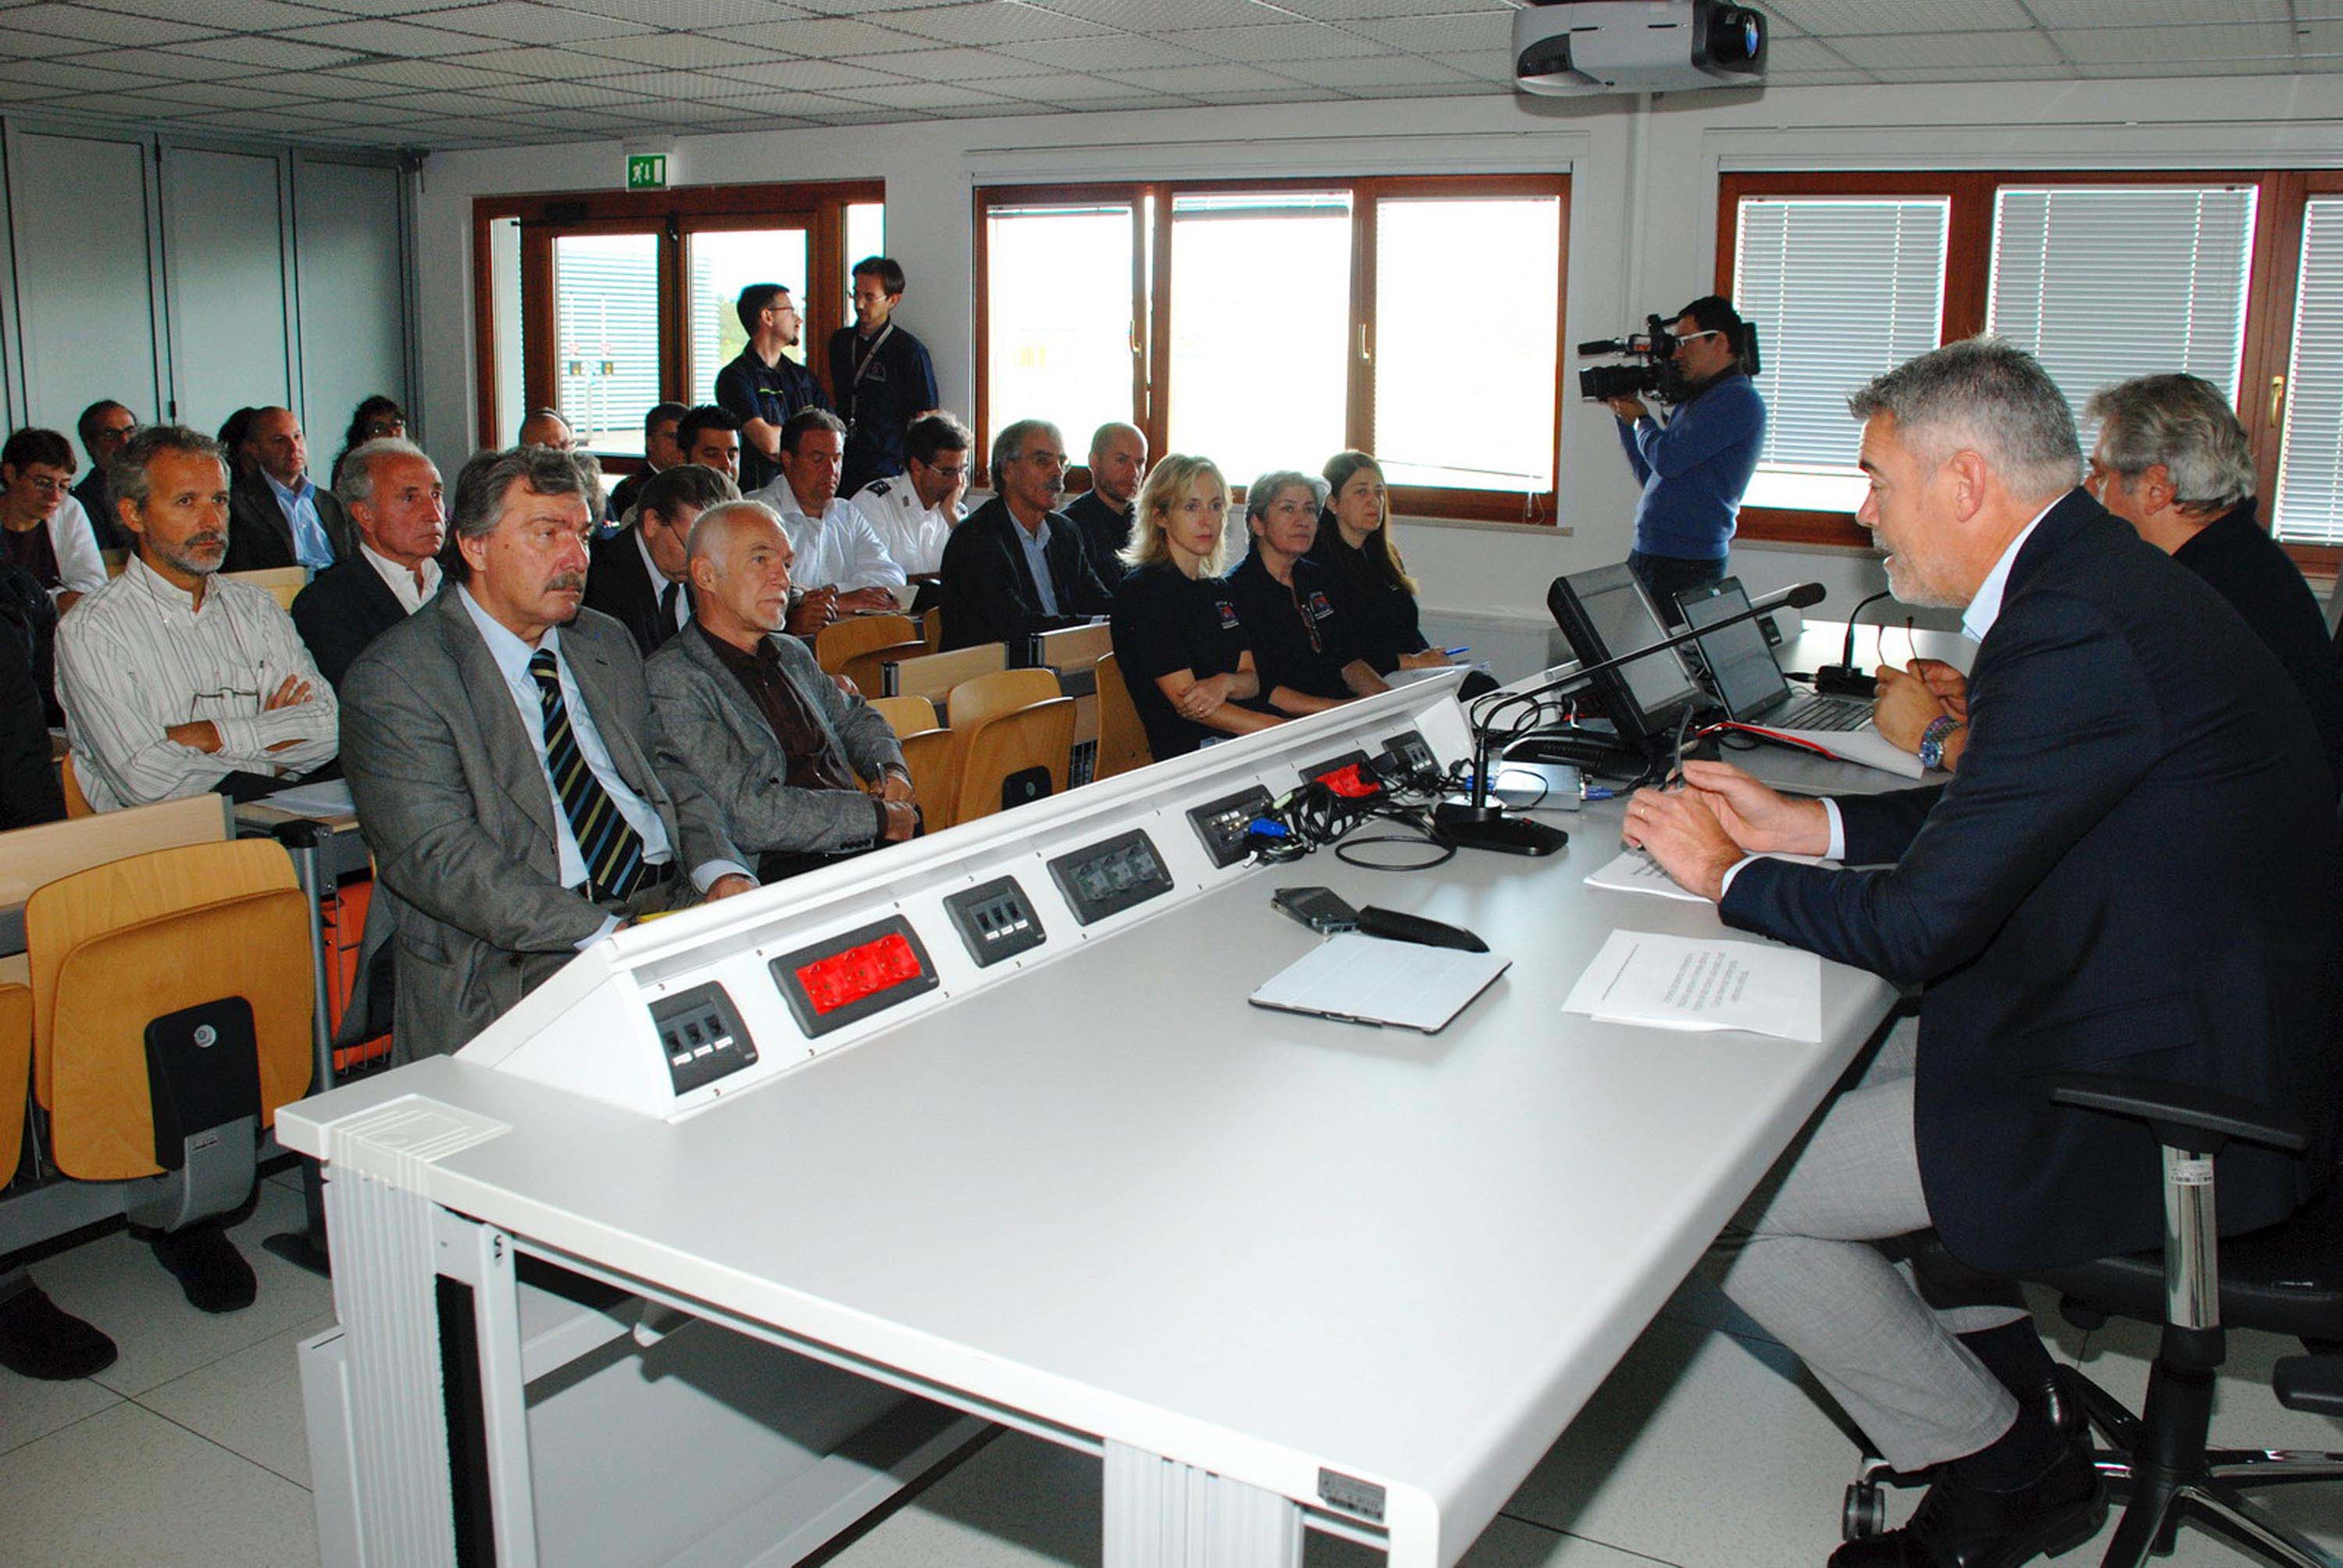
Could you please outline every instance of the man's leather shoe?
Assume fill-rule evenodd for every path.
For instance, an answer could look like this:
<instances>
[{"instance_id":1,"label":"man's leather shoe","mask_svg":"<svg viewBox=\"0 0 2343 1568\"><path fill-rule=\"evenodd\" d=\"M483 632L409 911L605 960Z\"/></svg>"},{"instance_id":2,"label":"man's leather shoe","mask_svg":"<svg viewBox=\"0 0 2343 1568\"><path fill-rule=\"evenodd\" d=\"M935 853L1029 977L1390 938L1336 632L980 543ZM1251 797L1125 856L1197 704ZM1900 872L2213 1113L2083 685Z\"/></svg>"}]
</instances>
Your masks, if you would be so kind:
<instances>
[{"instance_id":1,"label":"man's leather shoe","mask_svg":"<svg viewBox=\"0 0 2343 1568\"><path fill-rule=\"evenodd\" d=\"M177 1279L189 1303L203 1312L219 1314L252 1305L256 1294L256 1280L251 1269L216 1221L196 1224L182 1231L156 1233L151 1242L157 1260Z\"/></svg>"},{"instance_id":2,"label":"man's leather shoe","mask_svg":"<svg viewBox=\"0 0 2343 1568\"><path fill-rule=\"evenodd\" d=\"M2107 1503L2100 1483L2087 1458L2069 1447L2045 1475L2026 1488L2008 1493L1987 1492L1962 1479L1956 1465L1944 1467L1907 1526L1844 1545L1829 1559L1830 1568L2016 1568L2040 1554L2059 1555L2093 1538L2105 1520Z\"/></svg>"},{"instance_id":3,"label":"man's leather shoe","mask_svg":"<svg viewBox=\"0 0 2343 1568\"><path fill-rule=\"evenodd\" d=\"M87 1377L113 1363L118 1352L113 1341L87 1322L63 1312L36 1286L29 1285L0 1303L0 1366L28 1378L65 1382Z\"/></svg>"}]
</instances>

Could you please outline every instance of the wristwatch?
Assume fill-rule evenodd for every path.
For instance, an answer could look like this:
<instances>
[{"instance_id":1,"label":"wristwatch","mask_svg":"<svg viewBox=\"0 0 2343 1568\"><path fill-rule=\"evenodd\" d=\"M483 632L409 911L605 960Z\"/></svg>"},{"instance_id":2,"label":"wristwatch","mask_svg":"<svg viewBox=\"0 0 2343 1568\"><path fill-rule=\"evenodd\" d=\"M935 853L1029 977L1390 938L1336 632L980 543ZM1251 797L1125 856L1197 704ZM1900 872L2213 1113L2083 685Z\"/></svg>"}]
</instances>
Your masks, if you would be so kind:
<instances>
[{"instance_id":1,"label":"wristwatch","mask_svg":"<svg viewBox=\"0 0 2343 1568\"><path fill-rule=\"evenodd\" d=\"M1941 768L1945 745L1950 736L1965 727L1962 721L1949 715L1940 715L1928 722L1923 731L1917 748L1917 757L1926 770Z\"/></svg>"}]
</instances>

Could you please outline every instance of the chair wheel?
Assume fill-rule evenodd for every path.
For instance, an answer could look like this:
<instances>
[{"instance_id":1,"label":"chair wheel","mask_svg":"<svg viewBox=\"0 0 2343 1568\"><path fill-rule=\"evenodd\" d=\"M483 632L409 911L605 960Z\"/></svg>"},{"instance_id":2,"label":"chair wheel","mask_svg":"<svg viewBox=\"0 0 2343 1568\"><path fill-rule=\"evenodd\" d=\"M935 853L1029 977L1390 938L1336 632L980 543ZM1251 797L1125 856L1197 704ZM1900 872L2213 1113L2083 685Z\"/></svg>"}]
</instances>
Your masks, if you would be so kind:
<instances>
[{"instance_id":1,"label":"chair wheel","mask_svg":"<svg viewBox=\"0 0 2343 1568\"><path fill-rule=\"evenodd\" d=\"M1885 1525L1886 1510L1883 1490L1875 1482L1858 1481L1847 1485L1843 1508L1842 1529L1843 1540L1854 1542L1881 1534Z\"/></svg>"}]
</instances>

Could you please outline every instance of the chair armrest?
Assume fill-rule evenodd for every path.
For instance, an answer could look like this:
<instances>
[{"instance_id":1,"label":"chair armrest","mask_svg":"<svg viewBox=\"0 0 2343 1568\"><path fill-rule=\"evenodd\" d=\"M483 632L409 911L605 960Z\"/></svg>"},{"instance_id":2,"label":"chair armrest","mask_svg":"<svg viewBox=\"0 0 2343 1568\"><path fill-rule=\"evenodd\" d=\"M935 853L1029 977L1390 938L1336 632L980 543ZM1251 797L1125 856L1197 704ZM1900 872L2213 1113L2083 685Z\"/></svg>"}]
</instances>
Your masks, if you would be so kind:
<instances>
[{"instance_id":1,"label":"chair armrest","mask_svg":"<svg viewBox=\"0 0 2343 1568\"><path fill-rule=\"evenodd\" d=\"M2343 1358L2330 1355L2303 1355L2280 1358L2274 1368L2273 1387L2279 1401L2287 1409L2331 1416L2343 1416Z\"/></svg>"},{"instance_id":2,"label":"chair armrest","mask_svg":"<svg viewBox=\"0 0 2343 1568\"><path fill-rule=\"evenodd\" d=\"M2053 1078L2049 1094L2053 1103L2146 1121L2161 1143L2202 1153L2216 1153L2231 1137L2294 1155L2306 1152L2310 1143L2301 1117L2278 1111L2236 1095L2127 1075L2073 1073Z\"/></svg>"}]
</instances>

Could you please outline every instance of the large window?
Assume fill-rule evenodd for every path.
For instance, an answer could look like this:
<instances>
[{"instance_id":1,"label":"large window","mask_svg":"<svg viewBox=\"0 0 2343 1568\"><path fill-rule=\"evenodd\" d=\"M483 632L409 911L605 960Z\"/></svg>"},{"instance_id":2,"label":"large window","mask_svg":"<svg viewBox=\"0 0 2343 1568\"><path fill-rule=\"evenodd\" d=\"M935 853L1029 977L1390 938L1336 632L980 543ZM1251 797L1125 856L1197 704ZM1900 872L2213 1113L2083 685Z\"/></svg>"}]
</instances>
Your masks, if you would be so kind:
<instances>
[{"instance_id":1,"label":"large window","mask_svg":"<svg viewBox=\"0 0 2343 1568\"><path fill-rule=\"evenodd\" d=\"M982 440L1018 417L1044 417L1061 426L1077 457L1091 428L1113 419L1139 425L1154 450L1210 455L1239 487L1268 468L1315 469L1336 449L1357 447L1382 457L1400 509L1420 515L1551 521L1558 477L1557 395L1567 180L1548 176L1187 183L984 190L978 194L978 409Z\"/></svg>"},{"instance_id":2,"label":"large window","mask_svg":"<svg viewBox=\"0 0 2343 1568\"><path fill-rule=\"evenodd\" d=\"M1760 327L1772 428L1742 519L1745 536L1832 543L1868 543L1851 518L1863 487L1852 460L1860 433L1845 413L1845 396L1878 371L1940 343L1990 330L2036 354L2077 412L2099 387L2141 374L2184 370L2208 379L2234 400L2256 447L2267 521L2307 565L2331 566L2343 546L2343 218L2342 176L2290 172L2147 173L1729 174L1720 182L1718 284Z\"/></svg>"},{"instance_id":3,"label":"large window","mask_svg":"<svg viewBox=\"0 0 2343 1568\"><path fill-rule=\"evenodd\" d=\"M717 186L663 193L607 193L480 198L474 206L479 441L491 446L512 438L521 409L551 406L565 415L587 448L627 469L641 459L643 416L659 401L711 401L715 375L744 345L735 306L740 288L756 282L781 283L792 289L805 323L797 357L820 371L822 344L847 316L853 246L883 243L882 189L868 182L806 186Z\"/></svg>"}]
</instances>

